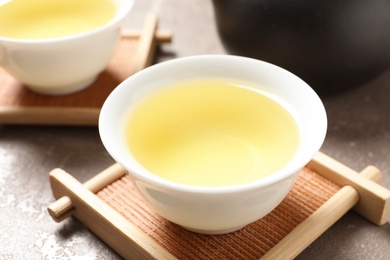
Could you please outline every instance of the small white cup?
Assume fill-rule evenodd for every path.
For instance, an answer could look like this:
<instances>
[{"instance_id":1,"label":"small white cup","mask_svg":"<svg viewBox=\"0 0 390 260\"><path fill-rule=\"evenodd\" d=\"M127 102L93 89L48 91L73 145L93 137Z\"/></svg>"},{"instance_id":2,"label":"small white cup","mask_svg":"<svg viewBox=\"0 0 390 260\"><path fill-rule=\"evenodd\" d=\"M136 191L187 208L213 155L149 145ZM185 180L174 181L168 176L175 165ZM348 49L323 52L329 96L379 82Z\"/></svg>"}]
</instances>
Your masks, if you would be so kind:
<instances>
[{"instance_id":1,"label":"small white cup","mask_svg":"<svg viewBox=\"0 0 390 260\"><path fill-rule=\"evenodd\" d=\"M319 97L304 81L286 70L266 62L243 57L224 55L202 55L176 59L161 63L148 68L132 76L119 85L110 95L105 102L102 108L99 120L99 129L102 141L107 150L115 160L125 168L148 204L159 214L165 218L192 231L210 234L220 234L230 232L241 228L261 218L273 210L284 198L291 188L301 168L305 166L320 148L325 138L327 127L327 121L325 109ZM245 184L222 187L203 187L180 184L162 178L150 172L137 162L126 146L124 139L124 123L126 111L141 98L159 88L169 85L174 82L199 77L224 77L235 78L242 82L252 82L283 99L295 110L301 138L297 151L289 163L283 168L267 177Z\"/></svg>"},{"instance_id":2,"label":"small white cup","mask_svg":"<svg viewBox=\"0 0 390 260\"><path fill-rule=\"evenodd\" d=\"M112 55L120 36L122 21L132 8L133 0L112 0L116 7L116 14L112 20L105 25L90 31L73 35L58 38L37 40L28 40L0 37L0 66L31 90L42 94L55 95L69 94L83 89L89 86L106 67Z\"/></svg>"}]
</instances>

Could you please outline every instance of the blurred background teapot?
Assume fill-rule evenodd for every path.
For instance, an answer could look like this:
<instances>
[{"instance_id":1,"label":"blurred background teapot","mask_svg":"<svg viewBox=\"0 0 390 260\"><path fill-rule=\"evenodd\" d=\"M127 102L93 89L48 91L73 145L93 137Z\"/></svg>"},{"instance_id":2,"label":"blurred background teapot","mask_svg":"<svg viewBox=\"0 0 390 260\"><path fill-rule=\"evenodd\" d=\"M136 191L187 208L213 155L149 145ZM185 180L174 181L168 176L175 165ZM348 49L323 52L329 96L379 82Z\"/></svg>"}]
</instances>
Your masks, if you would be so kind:
<instances>
[{"instance_id":1,"label":"blurred background teapot","mask_svg":"<svg viewBox=\"0 0 390 260\"><path fill-rule=\"evenodd\" d=\"M218 32L221 40L228 53L256 58L276 64L292 72L304 80L319 93L329 93L344 89L356 87L368 82L390 68L390 0L319 0L315 1L303 0L212 0L214 8Z\"/></svg>"}]
</instances>

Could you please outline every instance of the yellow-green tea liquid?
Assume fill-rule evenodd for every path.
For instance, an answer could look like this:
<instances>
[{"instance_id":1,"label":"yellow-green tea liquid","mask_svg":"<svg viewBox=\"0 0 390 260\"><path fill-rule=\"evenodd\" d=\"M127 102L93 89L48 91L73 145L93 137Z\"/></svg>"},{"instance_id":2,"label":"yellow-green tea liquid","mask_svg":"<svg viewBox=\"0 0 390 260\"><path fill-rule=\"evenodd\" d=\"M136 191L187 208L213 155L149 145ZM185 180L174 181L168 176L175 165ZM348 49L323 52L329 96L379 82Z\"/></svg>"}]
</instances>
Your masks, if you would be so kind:
<instances>
[{"instance_id":1,"label":"yellow-green tea liquid","mask_svg":"<svg viewBox=\"0 0 390 260\"><path fill-rule=\"evenodd\" d=\"M276 101L262 94L249 89L232 84L228 81L215 79L203 79L185 82L162 89L148 96L134 107L129 113L125 123L125 136L128 148L134 156L145 168L162 177L180 183L199 186L222 186L246 183L269 175L285 166L292 157L297 148L299 141L299 130L296 122L290 113Z\"/></svg>"},{"instance_id":2,"label":"yellow-green tea liquid","mask_svg":"<svg viewBox=\"0 0 390 260\"><path fill-rule=\"evenodd\" d=\"M114 3L110 0L11 0L2 5L0 3L0 36L5 37L19 39L46 39L67 36L91 30L104 25L110 21L115 16L116 10Z\"/></svg>"}]
</instances>

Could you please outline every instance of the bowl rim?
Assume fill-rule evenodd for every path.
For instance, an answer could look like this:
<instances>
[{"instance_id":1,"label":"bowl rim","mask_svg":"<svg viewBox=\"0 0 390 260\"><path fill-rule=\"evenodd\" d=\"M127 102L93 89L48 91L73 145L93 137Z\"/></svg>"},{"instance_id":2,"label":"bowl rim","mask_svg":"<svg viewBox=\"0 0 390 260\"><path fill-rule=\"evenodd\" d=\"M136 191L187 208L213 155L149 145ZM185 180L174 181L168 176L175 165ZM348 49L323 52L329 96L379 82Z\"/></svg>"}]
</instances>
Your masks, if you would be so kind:
<instances>
[{"instance_id":1,"label":"bowl rim","mask_svg":"<svg viewBox=\"0 0 390 260\"><path fill-rule=\"evenodd\" d=\"M327 129L327 118L325 108L321 100L314 90L301 79L290 72L276 65L263 61L250 58L232 55L218 54L207 54L205 55L196 55L178 58L153 65L131 76L118 85L111 93L103 104L99 117L98 126L99 133L103 144L107 151L113 158L117 162L121 165L138 179L146 181L167 189L185 192L207 194L218 194L235 193L262 188L285 180L297 174L314 156L319 150L325 138ZM134 86L127 87L133 82L141 78L146 78L150 72L157 71L164 67L175 66L184 66L186 62L197 61L205 62L210 59L233 63L239 61L255 63L270 67L294 78L300 83L301 87L305 89L305 93L311 97L316 105L317 112L319 117L317 121L320 125L316 129L318 130L316 143L311 145L310 151L300 156L299 162L294 156L287 165L274 173L258 180L242 184L226 186L196 186L178 183L163 178L154 174L146 169L132 158L132 165L115 151L115 145L112 144L108 137L110 130L109 119L117 102L115 101L118 97L123 96L127 89L125 88L134 88ZM118 135L120 135L120 130L118 129Z\"/></svg>"}]
</instances>

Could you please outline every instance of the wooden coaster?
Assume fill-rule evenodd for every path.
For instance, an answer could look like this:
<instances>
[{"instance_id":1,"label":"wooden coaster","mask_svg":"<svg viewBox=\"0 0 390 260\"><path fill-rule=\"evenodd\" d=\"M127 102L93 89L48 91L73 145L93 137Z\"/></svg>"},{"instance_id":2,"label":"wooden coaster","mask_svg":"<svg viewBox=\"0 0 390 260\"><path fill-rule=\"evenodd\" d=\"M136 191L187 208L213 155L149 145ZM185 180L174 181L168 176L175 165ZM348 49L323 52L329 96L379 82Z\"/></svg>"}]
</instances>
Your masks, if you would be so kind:
<instances>
[{"instance_id":1,"label":"wooden coaster","mask_svg":"<svg viewBox=\"0 0 390 260\"><path fill-rule=\"evenodd\" d=\"M38 124L61 125L97 125L98 116L102 105L107 97L116 86L129 76L151 64L156 44L170 42L171 38L171 34L166 31L157 31L157 17L151 14L146 17L144 27L141 32L130 31L124 32L114 54L107 67L92 85L81 91L73 94L58 96L43 95L32 92L1 68L0 69L0 123L13 124Z\"/></svg>"},{"instance_id":2,"label":"wooden coaster","mask_svg":"<svg viewBox=\"0 0 390 260\"><path fill-rule=\"evenodd\" d=\"M200 235L184 229L168 221L156 214L145 205L143 200L133 185L129 177L125 176L111 184L97 193L97 197L101 199L126 218L129 222L136 226L144 233L151 237L162 247L178 259L259 259L297 226L336 193L340 187L305 167L301 172L295 184L290 192L280 205L268 215L238 231L223 235Z\"/></svg>"},{"instance_id":3,"label":"wooden coaster","mask_svg":"<svg viewBox=\"0 0 390 260\"><path fill-rule=\"evenodd\" d=\"M347 212L352 208L375 224L382 225L390 218L390 191L376 183L381 177L381 173L374 166L369 166L359 174L344 165L319 152L301 172L291 191L278 207L266 216L238 231L223 235L203 235L194 233L170 222L157 215L146 205L122 167L116 163L83 184L61 169L54 169L50 174L50 181L54 197L58 200L48 207L49 214L58 222L72 215L81 221L93 232L126 259L259 259L291 259L295 257Z\"/></svg>"}]
</instances>

